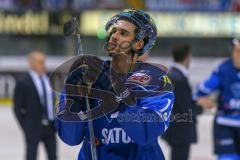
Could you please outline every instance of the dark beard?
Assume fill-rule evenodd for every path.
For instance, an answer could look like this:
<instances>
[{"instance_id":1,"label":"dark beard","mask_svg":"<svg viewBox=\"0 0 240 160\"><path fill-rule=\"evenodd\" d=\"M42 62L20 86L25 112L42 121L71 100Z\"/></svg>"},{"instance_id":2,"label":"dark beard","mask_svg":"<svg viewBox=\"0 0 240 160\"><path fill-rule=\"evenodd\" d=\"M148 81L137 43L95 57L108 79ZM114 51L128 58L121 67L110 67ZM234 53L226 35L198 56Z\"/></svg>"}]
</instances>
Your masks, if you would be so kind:
<instances>
[{"instance_id":1,"label":"dark beard","mask_svg":"<svg viewBox=\"0 0 240 160\"><path fill-rule=\"evenodd\" d=\"M108 55L111 57L116 53L108 52Z\"/></svg>"},{"instance_id":2,"label":"dark beard","mask_svg":"<svg viewBox=\"0 0 240 160\"><path fill-rule=\"evenodd\" d=\"M103 45L103 49L107 54L108 52L108 54L111 58L113 54L116 54L114 52L110 52L108 46L108 42L105 42L104 47Z\"/></svg>"},{"instance_id":3,"label":"dark beard","mask_svg":"<svg viewBox=\"0 0 240 160\"><path fill-rule=\"evenodd\" d=\"M110 48L109 46L109 42L108 41L106 42L105 43L103 48L105 52L106 51L111 58L113 55L119 53L115 50L120 50L117 48L113 48L115 47ZM131 46L131 47L125 49L127 50L125 51L126 53L124 54L128 54L126 55L131 54L135 51L132 49L132 47L132 45L128 45ZM117 46L118 46L118 44L114 44Z\"/></svg>"}]
</instances>

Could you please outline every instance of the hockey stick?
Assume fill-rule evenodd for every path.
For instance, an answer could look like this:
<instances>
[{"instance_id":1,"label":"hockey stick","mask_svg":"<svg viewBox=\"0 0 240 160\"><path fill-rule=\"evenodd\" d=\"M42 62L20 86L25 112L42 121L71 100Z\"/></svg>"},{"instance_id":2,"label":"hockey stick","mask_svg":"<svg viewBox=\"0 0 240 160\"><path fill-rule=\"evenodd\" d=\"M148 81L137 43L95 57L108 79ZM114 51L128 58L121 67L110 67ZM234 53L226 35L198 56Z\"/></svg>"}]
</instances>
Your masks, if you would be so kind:
<instances>
[{"instance_id":1,"label":"hockey stick","mask_svg":"<svg viewBox=\"0 0 240 160\"><path fill-rule=\"evenodd\" d=\"M83 52L81 40L79 31L78 26L78 22L76 17L73 18L64 24L63 29L64 35L67 36L71 36L75 31L75 33L77 37L77 52L79 56L83 56ZM93 124L91 112L89 118L88 123L90 138L90 142L91 152L92 160L97 160L97 155L95 139ZM85 99L87 110L88 111L90 111L91 110L88 97L88 88L90 88L92 84L91 83L87 83L87 86L85 92Z\"/></svg>"}]
</instances>

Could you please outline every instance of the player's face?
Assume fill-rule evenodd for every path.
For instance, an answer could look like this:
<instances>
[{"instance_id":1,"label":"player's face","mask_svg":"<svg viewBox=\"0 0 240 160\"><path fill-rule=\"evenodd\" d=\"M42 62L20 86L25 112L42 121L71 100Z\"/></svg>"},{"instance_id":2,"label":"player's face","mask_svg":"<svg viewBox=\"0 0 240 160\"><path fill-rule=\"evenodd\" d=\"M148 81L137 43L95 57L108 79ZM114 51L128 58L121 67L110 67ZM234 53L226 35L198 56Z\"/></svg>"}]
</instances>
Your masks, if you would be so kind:
<instances>
[{"instance_id":1,"label":"player's face","mask_svg":"<svg viewBox=\"0 0 240 160\"><path fill-rule=\"evenodd\" d=\"M111 27L109 33L110 31L111 37L109 38L108 45L108 52L110 55L111 56L115 53L123 53L127 54L131 52L132 46L132 41L133 41L135 37L135 33L136 27L133 23L123 20L119 20L118 22Z\"/></svg>"},{"instance_id":2,"label":"player's face","mask_svg":"<svg viewBox=\"0 0 240 160\"><path fill-rule=\"evenodd\" d=\"M237 44L239 45L235 45L233 48L233 51L232 56L234 64L237 68L240 68L240 44Z\"/></svg>"}]
</instances>

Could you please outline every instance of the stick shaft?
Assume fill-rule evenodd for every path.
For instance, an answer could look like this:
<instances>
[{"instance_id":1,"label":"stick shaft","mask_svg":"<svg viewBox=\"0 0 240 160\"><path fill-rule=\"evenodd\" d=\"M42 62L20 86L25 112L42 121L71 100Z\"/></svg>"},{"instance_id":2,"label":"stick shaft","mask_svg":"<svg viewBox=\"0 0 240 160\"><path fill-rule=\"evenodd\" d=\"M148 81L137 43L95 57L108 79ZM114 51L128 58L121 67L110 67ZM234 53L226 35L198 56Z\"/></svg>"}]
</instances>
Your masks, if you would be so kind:
<instances>
[{"instance_id":1,"label":"stick shaft","mask_svg":"<svg viewBox=\"0 0 240 160\"><path fill-rule=\"evenodd\" d=\"M92 118L91 113L90 114L90 118L88 122L89 131L90 137L90 142L91 152L92 160L96 160L98 159L97 156L96 146L94 130ZM78 33L78 28L76 32L77 36L77 49L78 55L84 56L83 55L83 53L81 40L80 33ZM87 84L87 89L85 91L85 97L86 97L85 99L86 103L87 111L90 111L91 110L89 101L88 96L88 89L91 85L92 84Z\"/></svg>"},{"instance_id":2,"label":"stick shaft","mask_svg":"<svg viewBox=\"0 0 240 160\"><path fill-rule=\"evenodd\" d=\"M90 117L88 118L90 118L88 122L89 131L90 137L90 142L91 150L92 160L97 160L97 156L96 145L95 139L94 130L92 119L92 116L90 112ZM86 91L86 99L85 97L87 109L89 112L91 108L90 107L89 100L87 96L88 96L87 93ZM90 86L90 84L87 85Z\"/></svg>"},{"instance_id":3,"label":"stick shaft","mask_svg":"<svg viewBox=\"0 0 240 160\"><path fill-rule=\"evenodd\" d=\"M79 33L77 33L77 51L78 55L84 56L83 55L83 51L82 47L81 38Z\"/></svg>"}]
</instances>

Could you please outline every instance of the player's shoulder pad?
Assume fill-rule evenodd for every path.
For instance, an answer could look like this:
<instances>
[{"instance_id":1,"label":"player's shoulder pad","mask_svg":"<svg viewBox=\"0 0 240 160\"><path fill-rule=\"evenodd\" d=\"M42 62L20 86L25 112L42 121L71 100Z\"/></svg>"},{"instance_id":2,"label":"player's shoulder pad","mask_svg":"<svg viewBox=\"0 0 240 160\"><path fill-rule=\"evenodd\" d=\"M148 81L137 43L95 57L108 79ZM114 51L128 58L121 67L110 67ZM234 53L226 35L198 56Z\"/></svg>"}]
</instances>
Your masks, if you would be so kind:
<instances>
[{"instance_id":1,"label":"player's shoulder pad","mask_svg":"<svg viewBox=\"0 0 240 160\"><path fill-rule=\"evenodd\" d=\"M166 69L168 68L160 64L151 63L147 63L139 62L137 68L137 70L145 70L149 72L149 74L153 74L161 76L162 75L166 75L168 69Z\"/></svg>"}]
</instances>

